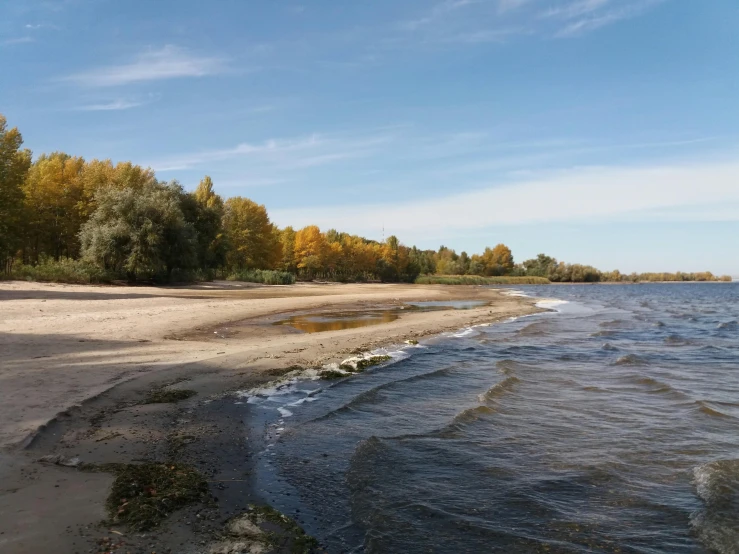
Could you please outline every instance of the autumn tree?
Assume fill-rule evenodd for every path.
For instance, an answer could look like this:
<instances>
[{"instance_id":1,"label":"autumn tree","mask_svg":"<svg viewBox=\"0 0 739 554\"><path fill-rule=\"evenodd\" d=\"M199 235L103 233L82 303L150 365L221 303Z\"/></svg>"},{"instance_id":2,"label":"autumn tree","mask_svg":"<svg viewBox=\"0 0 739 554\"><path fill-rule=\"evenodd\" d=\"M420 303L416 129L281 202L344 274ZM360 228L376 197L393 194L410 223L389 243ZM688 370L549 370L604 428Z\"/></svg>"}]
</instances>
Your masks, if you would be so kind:
<instances>
[{"instance_id":1,"label":"autumn tree","mask_svg":"<svg viewBox=\"0 0 739 554\"><path fill-rule=\"evenodd\" d=\"M486 275L493 276L505 275L510 273L514 267L514 262L511 250L503 244L499 244L492 248L486 248L481 257L485 270Z\"/></svg>"},{"instance_id":2,"label":"autumn tree","mask_svg":"<svg viewBox=\"0 0 739 554\"><path fill-rule=\"evenodd\" d=\"M304 228L297 231L295 238L295 258L298 269L302 271L307 277L313 277L322 270L328 247L325 237L317 226L312 225Z\"/></svg>"},{"instance_id":3,"label":"autumn tree","mask_svg":"<svg viewBox=\"0 0 739 554\"><path fill-rule=\"evenodd\" d=\"M8 129L6 120L0 113L0 270L9 270L15 255L21 245L24 207L22 186L31 163L31 153L28 149L21 150L23 139L17 128Z\"/></svg>"},{"instance_id":4,"label":"autumn tree","mask_svg":"<svg viewBox=\"0 0 739 554\"><path fill-rule=\"evenodd\" d=\"M78 234L85 218L80 209L83 199L83 192L80 177L85 165L84 159L59 152L41 155L31 166L23 186L26 210L28 214L26 244L26 258L35 263L42 254L57 259L61 257L76 257L79 252Z\"/></svg>"},{"instance_id":5,"label":"autumn tree","mask_svg":"<svg viewBox=\"0 0 739 554\"><path fill-rule=\"evenodd\" d=\"M242 197L232 197L226 201L223 219L223 225L228 245L226 260L230 267L238 269L271 269L277 266L282 259L282 247L278 230L271 222L264 206Z\"/></svg>"},{"instance_id":6,"label":"autumn tree","mask_svg":"<svg viewBox=\"0 0 739 554\"><path fill-rule=\"evenodd\" d=\"M140 190L145 186L156 184L156 179L153 170L143 168L130 162L120 162L114 166L111 160L99 160L95 159L85 164L79 177L82 190L82 202L79 208L82 217L86 220L96 208L95 197L98 191L103 188L110 187L118 189L129 189Z\"/></svg>"}]
</instances>

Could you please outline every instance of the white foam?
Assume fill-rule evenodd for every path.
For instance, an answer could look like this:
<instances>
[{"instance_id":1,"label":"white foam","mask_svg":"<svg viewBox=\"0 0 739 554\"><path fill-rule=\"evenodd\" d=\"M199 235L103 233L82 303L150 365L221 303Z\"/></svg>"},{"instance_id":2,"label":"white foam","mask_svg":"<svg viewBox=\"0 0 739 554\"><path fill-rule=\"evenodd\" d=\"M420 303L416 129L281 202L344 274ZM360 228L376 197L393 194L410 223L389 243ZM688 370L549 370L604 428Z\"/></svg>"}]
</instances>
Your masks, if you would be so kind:
<instances>
[{"instance_id":1,"label":"white foam","mask_svg":"<svg viewBox=\"0 0 739 554\"><path fill-rule=\"evenodd\" d=\"M501 293L506 296L519 297L528 297L530 296L523 291L514 289L515 290L506 290Z\"/></svg>"},{"instance_id":2,"label":"white foam","mask_svg":"<svg viewBox=\"0 0 739 554\"><path fill-rule=\"evenodd\" d=\"M293 416L293 412L290 411L283 407L278 407L277 409L281 416L286 418L289 417Z\"/></svg>"},{"instance_id":3,"label":"white foam","mask_svg":"<svg viewBox=\"0 0 739 554\"><path fill-rule=\"evenodd\" d=\"M548 299L547 298L539 300L534 304L538 307L547 309L551 309L555 311L561 311L556 308L565 304L569 304L569 301L558 299Z\"/></svg>"}]
</instances>

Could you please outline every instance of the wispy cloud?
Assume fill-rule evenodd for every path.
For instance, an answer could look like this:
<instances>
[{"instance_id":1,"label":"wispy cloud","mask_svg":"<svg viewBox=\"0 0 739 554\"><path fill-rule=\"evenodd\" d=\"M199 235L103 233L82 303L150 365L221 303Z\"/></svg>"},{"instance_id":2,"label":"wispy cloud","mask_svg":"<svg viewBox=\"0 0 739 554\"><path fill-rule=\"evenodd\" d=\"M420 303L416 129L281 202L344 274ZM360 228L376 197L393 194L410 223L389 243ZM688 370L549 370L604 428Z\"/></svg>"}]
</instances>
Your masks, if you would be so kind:
<instances>
[{"instance_id":1,"label":"wispy cloud","mask_svg":"<svg viewBox=\"0 0 739 554\"><path fill-rule=\"evenodd\" d=\"M400 24L401 28L406 30L413 31L425 26L453 12L471 5L479 3L484 0L447 0L435 5L432 9L421 17L413 20L406 21Z\"/></svg>"},{"instance_id":2,"label":"wispy cloud","mask_svg":"<svg viewBox=\"0 0 739 554\"><path fill-rule=\"evenodd\" d=\"M85 72L70 75L63 80L83 86L94 87L105 87L118 86L141 82L190 77L200 77L222 73L226 70L226 62L223 58L198 56L176 46L169 45L159 49L146 52L140 55L135 61L125 64L102 67Z\"/></svg>"},{"instance_id":3,"label":"wispy cloud","mask_svg":"<svg viewBox=\"0 0 739 554\"><path fill-rule=\"evenodd\" d=\"M46 29L59 30L59 27L56 25L45 23L31 24L29 23L24 26L26 29L31 30L37 30Z\"/></svg>"},{"instance_id":4,"label":"wispy cloud","mask_svg":"<svg viewBox=\"0 0 739 554\"><path fill-rule=\"evenodd\" d=\"M21 37L11 38L0 40L0 44L5 45L10 45L25 44L35 42L34 38L27 36Z\"/></svg>"},{"instance_id":5,"label":"wispy cloud","mask_svg":"<svg viewBox=\"0 0 739 554\"><path fill-rule=\"evenodd\" d=\"M208 150L170 157L147 164L159 171L184 170L218 162L248 158L252 164L275 168L281 171L327 165L342 160L367 156L379 145L390 141L388 136L343 137L339 136L329 137L317 134L291 139L272 139L259 143L243 143L231 148Z\"/></svg>"},{"instance_id":6,"label":"wispy cloud","mask_svg":"<svg viewBox=\"0 0 739 554\"><path fill-rule=\"evenodd\" d=\"M117 111L130 109L142 106L148 103L144 101L125 100L119 99L110 102L84 105L73 108L76 111Z\"/></svg>"},{"instance_id":7,"label":"wispy cloud","mask_svg":"<svg viewBox=\"0 0 739 554\"><path fill-rule=\"evenodd\" d=\"M472 229L483 229L494 225L515 225L561 221L574 222L599 222L631 220L649 221L654 217L679 221L688 220L739 220L739 212L729 213L723 206L739 204L739 189L736 185L739 165L733 164L651 167L603 167L581 168L557 172L532 180L495 183L476 191L450 195L442 198L360 206L333 206L275 210L270 214L277 223L300 226L311 223L327 228L336 227L352 232L374 235L380 217L393 233L403 234L407 240L422 240L425 233L441 229L445 234ZM506 206L506 210L495 210L495 206ZM491 219L491 209L496 216Z\"/></svg>"},{"instance_id":8,"label":"wispy cloud","mask_svg":"<svg viewBox=\"0 0 739 554\"><path fill-rule=\"evenodd\" d=\"M567 38L581 35L618 22L640 16L652 7L667 0L633 0L629 2L622 2L616 6L613 0L578 0L563 5L551 8L539 15L544 18L555 18L566 21L565 25L559 28L553 35L557 38Z\"/></svg>"}]
</instances>

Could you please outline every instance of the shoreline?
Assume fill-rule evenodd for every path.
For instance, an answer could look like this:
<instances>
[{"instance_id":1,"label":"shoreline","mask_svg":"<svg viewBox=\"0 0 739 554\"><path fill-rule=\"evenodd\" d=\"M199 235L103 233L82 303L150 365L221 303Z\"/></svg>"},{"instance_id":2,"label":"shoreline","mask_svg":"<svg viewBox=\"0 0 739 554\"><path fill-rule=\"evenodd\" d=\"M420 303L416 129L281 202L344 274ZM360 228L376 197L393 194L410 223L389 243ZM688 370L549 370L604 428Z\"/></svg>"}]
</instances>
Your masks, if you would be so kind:
<instances>
[{"instance_id":1,"label":"shoreline","mask_svg":"<svg viewBox=\"0 0 739 554\"><path fill-rule=\"evenodd\" d=\"M248 476L251 455L245 436L243 413L230 393L267 385L290 371L338 362L354 354L544 310L534 306L535 299L509 296L496 289L431 285L300 285L292 287L242 286L218 283L195 287L121 289L112 287L0 282L0 299L2 303L0 373L4 383L0 423L0 544L6 552L46 551L73 552L103 545L107 552L203 552L222 533L226 520L243 513L249 503L264 503ZM210 493L217 501L199 503L174 513L155 533L131 533L124 527L100 526L106 516L104 505L114 475L37 462L40 457L57 454L62 464L78 458L82 464L133 463L163 461L189 464L207 477ZM269 323L285 314L396 308L405 302L428 300L486 300L489 304L475 309L404 312L395 321L356 329L300 334ZM186 389L197 392L192 398L173 404L146 404L146 395L167 385L165 390ZM240 323L239 333L225 338L213 335L213 329L232 326Z\"/></svg>"}]
</instances>

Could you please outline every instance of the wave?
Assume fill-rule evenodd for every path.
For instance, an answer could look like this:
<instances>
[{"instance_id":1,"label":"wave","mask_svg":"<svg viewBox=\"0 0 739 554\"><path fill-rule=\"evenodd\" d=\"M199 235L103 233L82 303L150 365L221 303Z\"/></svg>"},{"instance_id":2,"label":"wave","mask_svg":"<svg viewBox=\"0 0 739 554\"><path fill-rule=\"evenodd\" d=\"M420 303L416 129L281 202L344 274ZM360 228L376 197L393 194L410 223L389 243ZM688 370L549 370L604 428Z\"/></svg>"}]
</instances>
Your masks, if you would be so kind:
<instances>
[{"instance_id":1,"label":"wave","mask_svg":"<svg viewBox=\"0 0 739 554\"><path fill-rule=\"evenodd\" d=\"M637 355L633 354L628 354L617 359L613 364L619 366L638 366L649 365L649 362L643 358Z\"/></svg>"},{"instance_id":2,"label":"wave","mask_svg":"<svg viewBox=\"0 0 739 554\"><path fill-rule=\"evenodd\" d=\"M603 330L605 331L600 331L593 333L590 334L590 337L612 337L616 335L617 333L616 331L608 330Z\"/></svg>"},{"instance_id":3,"label":"wave","mask_svg":"<svg viewBox=\"0 0 739 554\"><path fill-rule=\"evenodd\" d=\"M695 342L675 334L671 334L665 338L663 342L668 345L675 346L684 346L691 345L695 344Z\"/></svg>"},{"instance_id":4,"label":"wave","mask_svg":"<svg viewBox=\"0 0 739 554\"><path fill-rule=\"evenodd\" d=\"M546 329L549 325L544 322L537 322L528 325L519 330L518 333L519 335L528 336L538 336L548 334Z\"/></svg>"},{"instance_id":5,"label":"wave","mask_svg":"<svg viewBox=\"0 0 739 554\"><path fill-rule=\"evenodd\" d=\"M735 320L731 320L733 321L719 323L717 326L717 329L722 330L728 329L731 330L735 330L739 328L739 323Z\"/></svg>"},{"instance_id":6,"label":"wave","mask_svg":"<svg viewBox=\"0 0 739 554\"><path fill-rule=\"evenodd\" d=\"M725 402L698 400L693 404L698 407L698 411L706 415L719 418L732 418L735 416L719 411L722 406L730 409L739 407L739 404Z\"/></svg>"},{"instance_id":7,"label":"wave","mask_svg":"<svg viewBox=\"0 0 739 554\"><path fill-rule=\"evenodd\" d=\"M525 368L525 366L513 360L505 359L506 360L501 360L496 363L496 367L501 374L508 375L512 375L514 371L520 370Z\"/></svg>"},{"instance_id":8,"label":"wave","mask_svg":"<svg viewBox=\"0 0 739 554\"><path fill-rule=\"evenodd\" d=\"M691 523L697 534L706 546L722 554L736 553L736 546L739 542L739 519L736 512L739 507L739 459L725 459L706 463L693 469L696 492L703 503L703 508L691 516Z\"/></svg>"},{"instance_id":9,"label":"wave","mask_svg":"<svg viewBox=\"0 0 739 554\"><path fill-rule=\"evenodd\" d=\"M618 351L619 349L609 343L604 343L601 348L602 350L609 351Z\"/></svg>"},{"instance_id":10,"label":"wave","mask_svg":"<svg viewBox=\"0 0 739 554\"><path fill-rule=\"evenodd\" d=\"M619 328L624 326L624 324L628 323L627 321L619 319L615 320L613 320L605 322L601 322L598 327L609 328Z\"/></svg>"},{"instance_id":11,"label":"wave","mask_svg":"<svg viewBox=\"0 0 739 554\"><path fill-rule=\"evenodd\" d=\"M305 423L313 423L323 421L355 409L361 405L374 404L381 400L377 399L380 393L399 384L406 384L431 378L448 375L459 369L458 366L449 366L433 371L411 376L381 384L359 394L344 404L322 415L308 421Z\"/></svg>"},{"instance_id":12,"label":"wave","mask_svg":"<svg viewBox=\"0 0 739 554\"><path fill-rule=\"evenodd\" d=\"M508 377L493 386L484 393L479 396L480 401L482 402L494 400L498 398L506 393L511 391L520 380L516 377L510 374Z\"/></svg>"}]
</instances>

